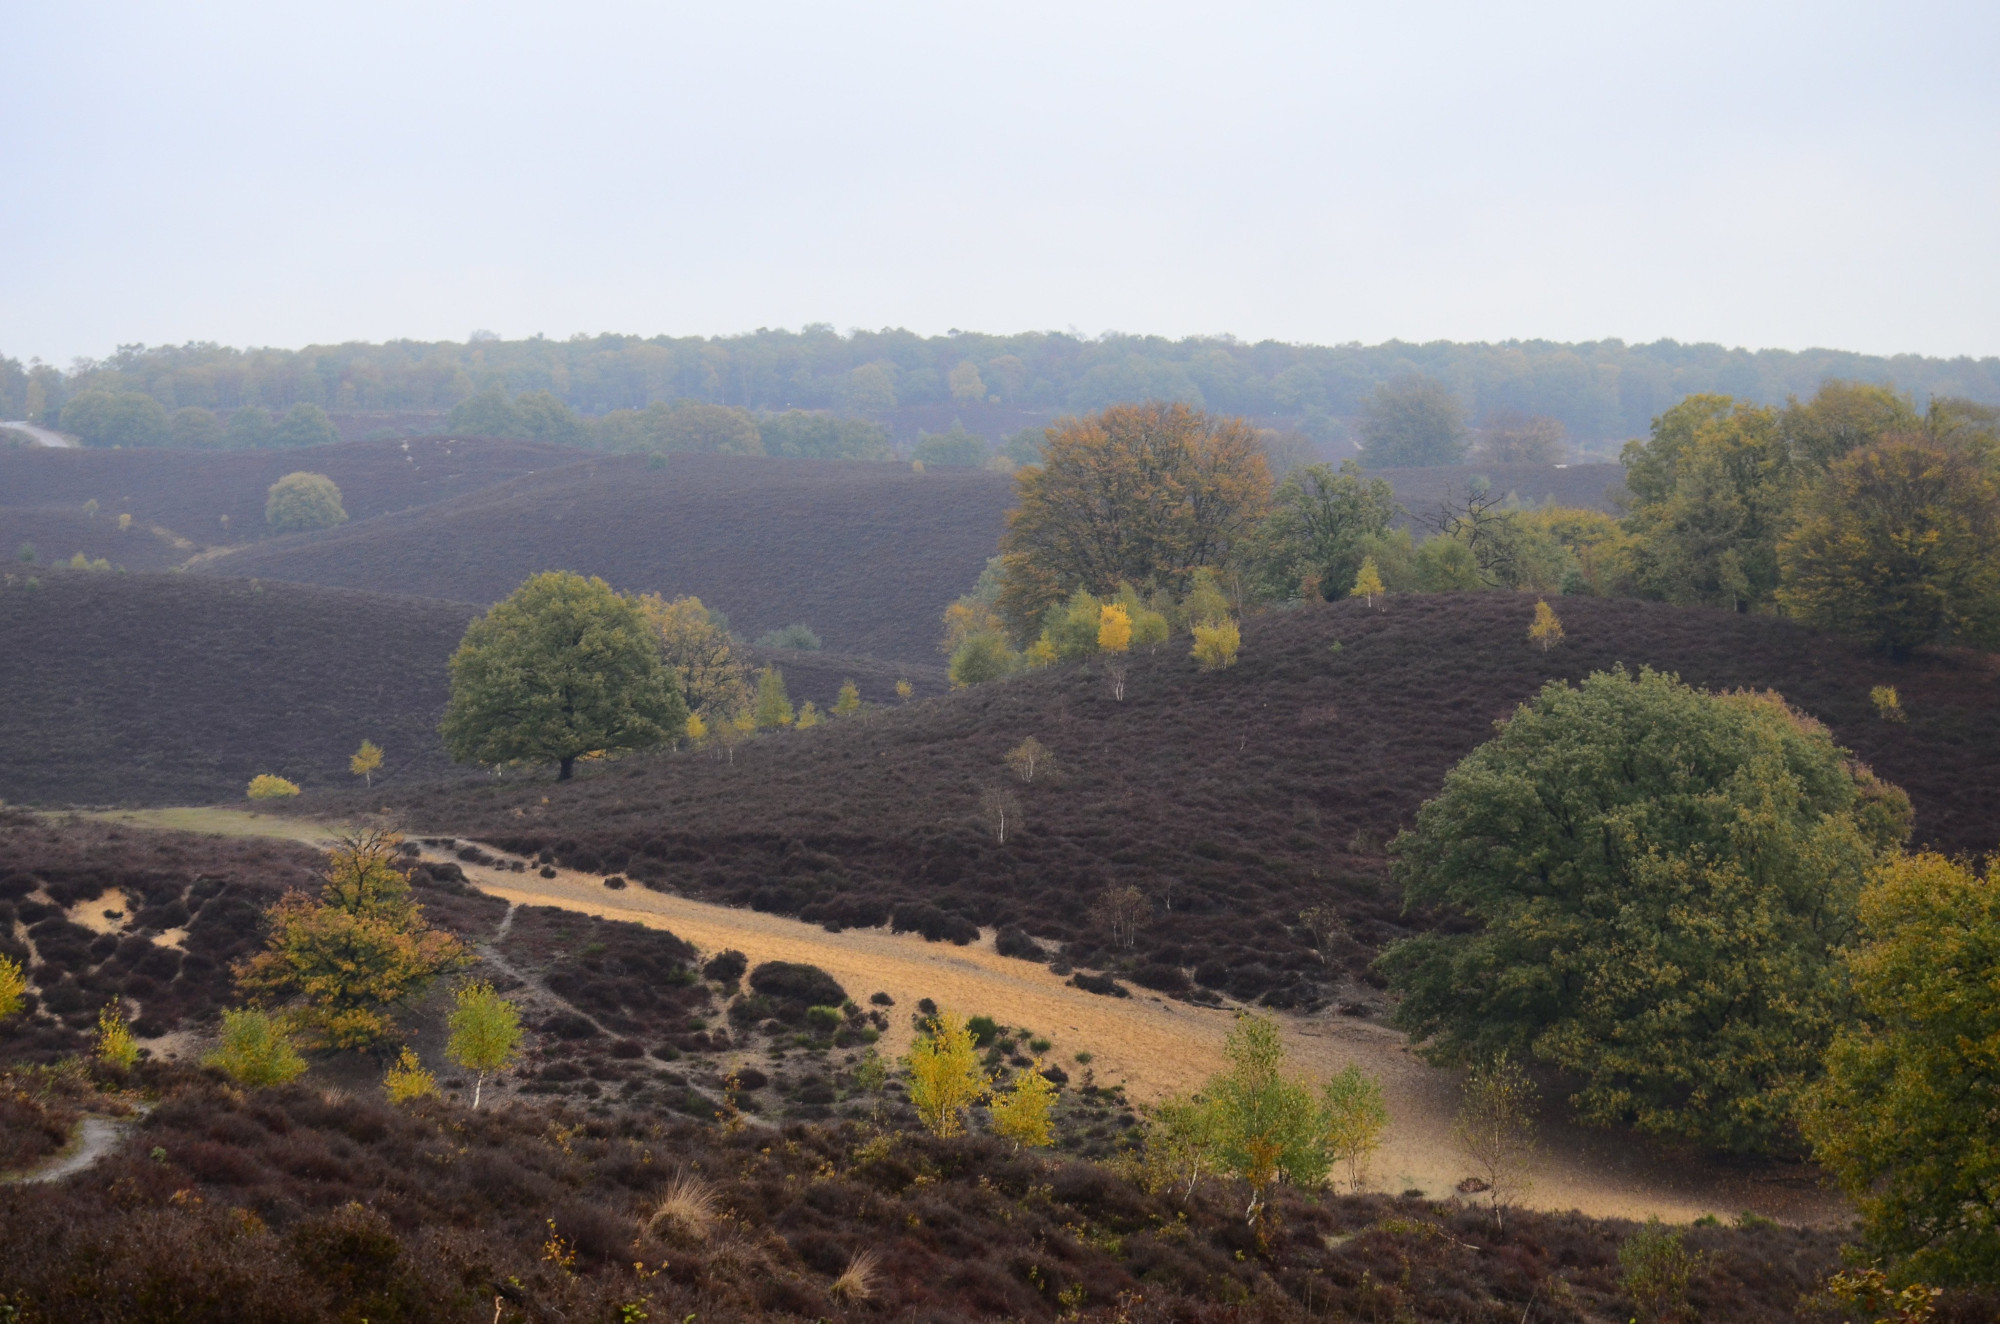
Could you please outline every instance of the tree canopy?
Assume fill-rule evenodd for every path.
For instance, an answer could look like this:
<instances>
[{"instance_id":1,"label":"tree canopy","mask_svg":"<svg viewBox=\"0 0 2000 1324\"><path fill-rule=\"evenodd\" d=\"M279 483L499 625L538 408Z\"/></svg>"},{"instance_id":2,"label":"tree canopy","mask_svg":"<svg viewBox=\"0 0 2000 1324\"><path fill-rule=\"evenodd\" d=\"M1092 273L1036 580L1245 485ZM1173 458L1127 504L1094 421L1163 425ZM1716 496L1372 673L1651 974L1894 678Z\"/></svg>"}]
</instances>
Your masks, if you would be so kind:
<instances>
[{"instance_id":1,"label":"tree canopy","mask_svg":"<svg viewBox=\"0 0 2000 1324\"><path fill-rule=\"evenodd\" d=\"M560 779L571 777L575 760L587 753L648 749L681 736L688 715L678 682L663 660L658 638L633 602L615 593L603 580L564 572L548 572L534 576L470 627L450 662L451 696L441 727L447 749L456 761L495 764L517 761L558 763Z\"/></svg>"},{"instance_id":2,"label":"tree canopy","mask_svg":"<svg viewBox=\"0 0 2000 1324\"><path fill-rule=\"evenodd\" d=\"M1258 531L1253 554L1258 585L1265 594L1277 598L1314 597L1335 600L1349 593L1371 548L1370 540L1389 533L1399 509L1387 481L1363 476L1351 461L1336 471L1328 465L1312 465L1293 471L1277 488L1271 512Z\"/></svg>"},{"instance_id":3,"label":"tree canopy","mask_svg":"<svg viewBox=\"0 0 2000 1324\"><path fill-rule=\"evenodd\" d=\"M1363 410L1359 426L1364 461L1370 469L1450 465L1462 461L1470 444L1461 404L1447 386L1436 379L1418 374L1399 376L1378 386Z\"/></svg>"},{"instance_id":4,"label":"tree canopy","mask_svg":"<svg viewBox=\"0 0 2000 1324\"><path fill-rule=\"evenodd\" d=\"M1582 1081L1575 1101L1583 1117L1745 1151L1782 1146L1797 1089L1812 1078L1845 1009L1834 950L1851 936L1862 882L1909 830L1908 799L1847 758L1826 733L1769 693L1705 694L1657 672L1593 674L1577 687L1554 681L1457 767L1392 850L1407 904L1456 912L1470 927L1442 929L1394 944L1379 963L1403 997L1395 1017L1440 1060L1465 1063L1509 1052L1557 1064Z\"/></svg>"},{"instance_id":5,"label":"tree canopy","mask_svg":"<svg viewBox=\"0 0 2000 1324\"><path fill-rule=\"evenodd\" d=\"M277 532L293 532L332 527L348 520L339 488L328 476L313 473L295 472L282 477L267 490L266 521Z\"/></svg>"},{"instance_id":6,"label":"tree canopy","mask_svg":"<svg viewBox=\"0 0 2000 1324\"><path fill-rule=\"evenodd\" d=\"M1003 581L997 605L1019 640L1034 637L1048 608L1080 589L1101 594L1113 592L1121 582L1179 593L1199 567L1224 565L1237 556L1270 499L1270 480L1255 431L1239 419L1218 419L1183 404L1117 406L1049 429L1041 464L1023 469L1018 478L1019 501L1001 543Z\"/></svg>"}]
</instances>

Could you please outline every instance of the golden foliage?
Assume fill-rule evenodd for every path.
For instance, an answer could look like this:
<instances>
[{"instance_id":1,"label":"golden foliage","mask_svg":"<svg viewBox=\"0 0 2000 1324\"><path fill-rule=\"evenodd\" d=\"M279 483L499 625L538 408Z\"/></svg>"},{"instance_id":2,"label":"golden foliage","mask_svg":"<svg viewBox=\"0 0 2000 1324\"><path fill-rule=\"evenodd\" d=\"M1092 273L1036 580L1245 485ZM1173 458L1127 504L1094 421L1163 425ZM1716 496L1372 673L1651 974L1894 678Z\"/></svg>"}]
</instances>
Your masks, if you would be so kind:
<instances>
[{"instance_id":1,"label":"golden foliage","mask_svg":"<svg viewBox=\"0 0 2000 1324\"><path fill-rule=\"evenodd\" d=\"M516 1005L497 994L489 983L477 982L461 987L456 993L454 1009L447 1018L450 1034L446 1054L455 1063L478 1074L472 1108L478 1108L485 1075L505 1069L514 1060L523 1036Z\"/></svg>"},{"instance_id":2,"label":"golden foliage","mask_svg":"<svg viewBox=\"0 0 2000 1324\"><path fill-rule=\"evenodd\" d=\"M1870 697L1878 716L1881 720L1900 723L1906 721L1906 715L1901 705L1897 689L1893 686L1876 686L1871 688Z\"/></svg>"},{"instance_id":3,"label":"golden foliage","mask_svg":"<svg viewBox=\"0 0 2000 1324\"><path fill-rule=\"evenodd\" d=\"M1193 626L1193 646L1189 655L1196 660L1202 670L1207 671L1231 667L1236 662L1240 645L1240 631L1235 622L1226 618L1217 623Z\"/></svg>"},{"instance_id":4,"label":"golden foliage","mask_svg":"<svg viewBox=\"0 0 2000 1324\"><path fill-rule=\"evenodd\" d=\"M100 1010L95 1047L96 1056L102 1061L126 1070L130 1069L138 1062L139 1048L118 1004L115 1000Z\"/></svg>"},{"instance_id":5,"label":"golden foliage","mask_svg":"<svg viewBox=\"0 0 2000 1324\"><path fill-rule=\"evenodd\" d=\"M995 1133L1023 1147L1045 1147L1054 1143L1052 1112L1057 1088L1042 1072L1041 1060L1037 1058L1032 1067L1018 1072L1010 1090L994 1095L990 1107Z\"/></svg>"},{"instance_id":6,"label":"golden foliage","mask_svg":"<svg viewBox=\"0 0 2000 1324\"><path fill-rule=\"evenodd\" d=\"M1100 651L1122 654L1130 649L1133 633L1133 622L1130 614L1126 608L1115 603L1106 603L1101 606L1097 634L1097 645Z\"/></svg>"},{"instance_id":7,"label":"golden foliage","mask_svg":"<svg viewBox=\"0 0 2000 1324\"><path fill-rule=\"evenodd\" d=\"M1386 590L1373 555L1364 556L1354 587L1349 591L1349 596L1363 598L1366 605L1372 608L1376 597L1386 596Z\"/></svg>"},{"instance_id":8,"label":"golden foliage","mask_svg":"<svg viewBox=\"0 0 2000 1324\"><path fill-rule=\"evenodd\" d=\"M843 681L831 711L837 716L844 717L851 716L861 711L862 703L857 686L851 678Z\"/></svg>"},{"instance_id":9,"label":"golden foliage","mask_svg":"<svg viewBox=\"0 0 2000 1324\"><path fill-rule=\"evenodd\" d=\"M904 1062L910 1075L909 1098L923 1125L940 1139L955 1136L964 1131L963 1112L985 1095L990 1082L979 1063L976 1045L963 1017L943 1008L929 1021L928 1032L916 1041Z\"/></svg>"},{"instance_id":10,"label":"golden foliage","mask_svg":"<svg viewBox=\"0 0 2000 1324\"><path fill-rule=\"evenodd\" d=\"M666 664L679 680L683 698L689 710L712 718L716 713L733 711L747 705L751 696L747 666L737 657L731 637L696 596L689 596L669 601L654 593L640 596L636 603L640 617L658 636Z\"/></svg>"},{"instance_id":11,"label":"golden foliage","mask_svg":"<svg viewBox=\"0 0 2000 1324\"><path fill-rule=\"evenodd\" d=\"M253 800L267 800L294 797L300 794L300 788L294 783L284 778L270 774L260 774L252 779L247 788L247 797Z\"/></svg>"},{"instance_id":12,"label":"golden foliage","mask_svg":"<svg viewBox=\"0 0 2000 1324\"><path fill-rule=\"evenodd\" d=\"M1538 600L1531 625L1527 633L1529 639L1537 644L1546 652L1565 638L1562 625L1553 609L1543 600Z\"/></svg>"},{"instance_id":13,"label":"golden foliage","mask_svg":"<svg viewBox=\"0 0 2000 1324\"><path fill-rule=\"evenodd\" d=\"M1005 756L1004 762L1008 768L1016 773L1024 783L1031 783L1038 771L1045 774L1055 768L1052 754L1034 736L1028 736Z\"/></svg>"},{"instance_id":14,"label":"golden foliage","mask_svg":"<svg viewBox=\"0 0 2000 1324\"><path fill-rule=\"evenodd\" d=\"M405 1045L397 1061L388 1069L384 1079L384 1090L390 1102L398 1105L419 1099L435 1097L440 1093L434 1073L423 1068L414 1050Z\"/></svg>"},{"instance_id":15,"label":"golden foliage","mask_svg":"<svg viewBox=\"0 0 2000 1324\"><path fill-rule=\"evenodd\" d=\"M288 1083L306 1071L307 1065L294 1048L284 1027L277 1019L260 1010L247 1008L224 1011L222 1031L218 1048L203 1059L203 1064L221 1070L238 1084L250 1088L261 1088Z\"/></svg>"},{"instance_id":16,"label":"golden foliage","mask_svg":"<svg viewBox=\"0 0 2000 1324\"><path fill-rule=\"evenodd\" d=\"M774 666L766 665L758 674L753 720L757 729L790 727L797 718L788 695L782 675Z\"/></svg>"},{"instance_id":17,"label":"golden foliage","mask_svg":"<svg viewBox=\"0 0 2000 1324\"><path fill-rule=\"evenodd\" d=\"M1183 589L1197 566L1225 564L1254 527L1269 501L1272 483L1255 429L1239 419L1219 419L1183 404L1120 405L1049 428L1041 462L1018 471L1019 501L1002 541L1004 581L997 604L1018 638L1031 638L1049 607L1079 587L1104 594L1123 582Z\"/></svg>"},{"instance_id":18,"label":"golden foliage","mask_svg":"<svg viewBox=\"0 0 2000 1324\"><path fill-rule=\"evenodd\" d=\"M22 965L17 961L5 956L0 956L0 1021L19 1012L27 989L27 980Z\"/></svg>"},{"instance_id":19,"label":"golden foliage","mask_svg":"<svg viewBox=\"0 0 2000 1324\"><path fill-rule=\"evenodd\" d=\"M370 740L364 739L356 753L350 759L350 771L352 775L359 775L364 777L366 784L372 786L372 773L381 767L384 757L384 751Z\"/></svg>"},{"instance_id":20,"label":"golden foliage","mask_svg":"<svg viewBox=\"0 0 2000 1324\"><path fill-rule=\"evenodd\" d=\"M805 730L819 725L823 719L814 703L808 700L802 703L797 712L795 725L797 730Z\"/></svg>"}]
</instances>

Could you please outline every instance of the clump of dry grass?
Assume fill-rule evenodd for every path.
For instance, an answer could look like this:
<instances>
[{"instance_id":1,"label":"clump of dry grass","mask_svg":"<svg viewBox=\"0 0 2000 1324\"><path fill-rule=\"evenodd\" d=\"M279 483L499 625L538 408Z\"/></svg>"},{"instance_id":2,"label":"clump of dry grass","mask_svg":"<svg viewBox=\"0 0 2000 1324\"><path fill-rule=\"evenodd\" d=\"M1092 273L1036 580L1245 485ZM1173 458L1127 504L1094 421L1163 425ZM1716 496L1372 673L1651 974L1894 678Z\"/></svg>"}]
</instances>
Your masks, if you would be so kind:
<instances>
[{"instance_id":1,"label":"clump of dry grass","mask_svg":"<svg viewBox=\"0 0 2000 1324\"><path fill-rule=\"evenodd\" d=\"M863 1249L855 1254L844 1271L827 1289L834 1296L848 1302L866 1301L874 1295L876 1277L880 1260L878 1252L872 1249Z\"/></svg>"},{"instance_id":2,"label":"clump of dry grass","mask_svg":"<svg viewBox=\"0 0 2000 1324\"><path fill-rule=\"evenodd\" d=\"M646 1231L657 1236L663 1232L674 1232L694 1240L705 1240L717 1216L717 1196L712 1183L680 1170L669 1184L662 1198L645 1224Z\"/></svg>"}]
</instances>

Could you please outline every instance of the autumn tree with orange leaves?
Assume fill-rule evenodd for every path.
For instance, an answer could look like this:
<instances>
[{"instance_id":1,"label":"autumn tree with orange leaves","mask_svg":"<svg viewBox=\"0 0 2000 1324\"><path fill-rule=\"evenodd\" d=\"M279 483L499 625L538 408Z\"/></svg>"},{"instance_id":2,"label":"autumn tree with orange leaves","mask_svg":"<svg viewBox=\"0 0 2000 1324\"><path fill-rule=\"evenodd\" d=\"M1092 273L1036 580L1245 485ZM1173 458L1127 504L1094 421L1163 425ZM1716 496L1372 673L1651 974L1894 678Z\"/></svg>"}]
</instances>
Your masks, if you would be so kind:
<instances>
[{"instance_id":1,"label":"autumn tree with orange leaves","mask_svg":"<svg viewBox=\"0 0 2000 1324\"><path fill-rule=\"evenodd\" d=\"M1108 596L1122 583L1183 593L1196 568L1227 566L1263 514L1270 498L1271 482L1255 430L1242 420L1218 418L1183 404L1118 405L1091 416L1064 420L1049 429L1041 463L1023 468L1017 478L1019 501L1001 541L1003 580L997 606L1019 640L1033 639L1047 610L1079 588Z\"/></svg>"}]
</instances>

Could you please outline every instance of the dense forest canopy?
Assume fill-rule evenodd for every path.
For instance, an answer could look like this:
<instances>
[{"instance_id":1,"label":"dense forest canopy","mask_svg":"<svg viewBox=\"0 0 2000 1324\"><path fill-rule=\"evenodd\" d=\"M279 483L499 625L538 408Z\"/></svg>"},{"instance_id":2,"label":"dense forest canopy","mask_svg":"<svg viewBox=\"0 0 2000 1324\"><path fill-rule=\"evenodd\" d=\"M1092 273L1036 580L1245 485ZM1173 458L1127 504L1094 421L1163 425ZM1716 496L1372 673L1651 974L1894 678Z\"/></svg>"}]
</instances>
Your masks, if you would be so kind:
<instances>
[{"instance_id":1,"label":"dense forest canopy","mask_svg":"<svg viewBox=\"0 0 2000 1324\"><path fill-rule=\"evenodd\" d=\"M146 393L169 412L189 405L224 411L251 404L281 412L303 403L334 411L442 411L493 385L512 393L545 391L586 415L687 399L763 411L830 409L872 417L903 406L993 404L1054 414L1147 399L1180 401L1223 413L1287 420L1320 439L1340 437L1379 384L1418 373L1447 384L1474 423L1503 411L1559 419L1572 439L1586 445L1644 434L1652 418L1691 393L1717 393L1768 405L1809 394L1832 377L1887 383L1923 402L1943 394L2000 404L2000 358L1883 357L1829 350L1742 350L1707 344L1539 341L1313 346L1215 336L1177 339L1109 333L1093 338L1057 332L923 336L904 330L839 332L820 324L722 337L603 335L505 340L478 335L468 342L348 344L299 349L236 349L210 344L125 346L103 361L78 360L67 371L0 358L0 416L53 420L65 399L90 386Z\"/></svg>"}]
</instances>

